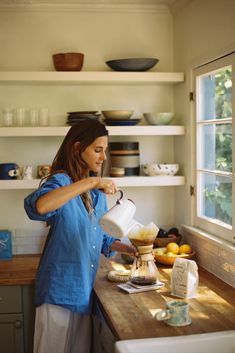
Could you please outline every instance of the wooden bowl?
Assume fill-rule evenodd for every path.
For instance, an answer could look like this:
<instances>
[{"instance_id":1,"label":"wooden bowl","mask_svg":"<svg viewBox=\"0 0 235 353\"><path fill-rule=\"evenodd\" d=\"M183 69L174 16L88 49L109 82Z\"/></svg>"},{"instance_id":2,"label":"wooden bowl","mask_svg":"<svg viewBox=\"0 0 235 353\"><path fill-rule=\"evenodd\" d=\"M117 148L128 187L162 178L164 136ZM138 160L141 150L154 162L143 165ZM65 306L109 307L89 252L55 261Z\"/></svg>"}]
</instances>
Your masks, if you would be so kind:
<instances>
[{"instance_id":1,"label":"wooden bowl","mask_svg":"<svg viewBox=\"0 0 235 353\"><path fill-rule=\"evenodd\" d=\"M190 259L194 257L195 256L195 252L189 253L191 254L175 255L169 256L165 254L163 254L161 255L156 253L156 249L157 250L161 249L159 248L155 249L153 249L153 250L155 261L165 265L173 266L174 262L175 262L176 258L181 258ZM166 250L165 246L164 248L160 248L164 251Z\"/></svg>"},{"instance_id":2,"label":"wooden bowl","mask_svg":"<svg viewBox=\"0 0 235 353\"><path fill-rule=\"evenodd\" d=\"M56 71L80 71L82 68L84 60L84 54L82 53L60 53L52 55L54 67Z\"/></svg>"},{"instance_id":3,"label":"wooden bowl","mask_svg":"<svg viewBox=\"0 0 235 353\"><path fill-rule=\"evenodd\" d=\"M155 241L154 242L154 248L158 247L159 248L166 247L168 243L173 242L179 244L182 238L182 235L177 235L171 234L170 236L166 237L156 237Z\"/></svg>"}]
</instances>

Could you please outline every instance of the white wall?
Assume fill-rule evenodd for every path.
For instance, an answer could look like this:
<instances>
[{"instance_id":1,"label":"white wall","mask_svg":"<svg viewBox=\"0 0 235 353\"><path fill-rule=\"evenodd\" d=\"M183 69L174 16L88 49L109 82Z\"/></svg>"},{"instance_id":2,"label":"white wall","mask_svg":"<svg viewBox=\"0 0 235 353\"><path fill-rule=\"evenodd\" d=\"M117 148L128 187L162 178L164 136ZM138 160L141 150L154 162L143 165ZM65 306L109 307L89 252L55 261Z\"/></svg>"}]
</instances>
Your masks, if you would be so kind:
<instances>
[{"instance_id":1,"label":"white wall","mask_svg":"<svg viewBox=\"0 0 235 353\"><path fill-rule=\"evenodd\" d=\"M177 87L175 98L175 108L178 114L181 118L180 122L186 126L187 131L185 139L177 139L176 160L183 163L187 180L187 184L186 188L177 190L177 197L176 202L183 207L176 207L178 223L189 223L192 215L191 200L189 192L190 184L194 186L194 181L192 177L191 170L194 159L191 148L193 137L192 124L193 126L192 106L189 101L189 93L192 89L192 69L202 64L224 55L230 51L235 49L235 23L234 19L235 13L235 0L206 0L200 1L196 0L192 0L177 12L174 15L174 70L185 72L186 79L185 83Z\"/></svg>"},{"instance_id":2,"label":"white wall","mask_svg":"<svg viewBox=\"0 0 235 353\"><path fill-rule=\"evenodd\" d=\"M187 184L185 188L177 189L176 194L176 219L178 224L182 224L193 225L193 197L190 197L190 185L194 185L193 170L193 165L195 157L192 146L193 142L193 119L192 104L189 103L189 93L192 89L192 69L207 62L224 55L235 49L235 16L235 4L234 0L206 0L202 1L192 0L182 9L174 15L174 48L175 70L185 71L186 77L186 82L177 89L175 99L177 113L182 117L181 121L186 127L187 131L185 139L177 139L176 150L176 159L184 164L186 178ZM234 262L235 250L230 246L221 241L211 240L214 238L209 236L205 237L199 231L183 228L184 235L188 242L192 244L198 255L197 262L234 287L234 279L235 269Z\"/></svg>"},{"instance_id":3,"label":"white wall","mask_svg":"<svg viewBox=\"0 0 235 353\"><path fill-rule=\"evenodd\" d=\"M153 70L160 71L173 71L173 23L172 16L166 7L143 6L125 7L121 5L113 8L108 6L96 7L85 9L80 6L64 7L59 9L43 7L36 8L30 5L21 7L16 5L9 9L0 6L0 44L2 49L0 57L0 71L45 71L53 70L51 55L56 52L79 51L85 53L85 58L83 70L91 71L100 70L109 70L105 63L108 59L131 57L155 57L160 60L158 64ZM51 125L64 125L66 120L66 112L80 110L133 109L136 115L141 116L143 111L174 110L173 88L166 86L159 87L149 86L68 86L0 86L0 111L5 107L14 108L18 107L31 108L49 107ZM29 221L23 209L23 199L31 190L15 191L0 191L1 212L0 217L0 228L9 228L15 232L19 251L34 252L29 235L35 235L33 243L41 243L37 236L44 232L43 225L38 222ZM125 195L135 201L137 206L136 219L144 223L154 221L160 226L169 227L174 225L175 219L174 199L176 190L172 187L149 188L125 188ZM19 164L33 164L35 177L37 164L50 163L60 143L60 138L9 138L0 140L0 162L15 162ZM173 137L157 137L152 139L143 137L137 139L140 143L141 163L154 161L174 163ZM115 202L115 198L109 198L109 206ZM120 141L129 139L125 137Z\"/></svg>"},{"instance_id":4,"label":"white wall","mask_svg":"<svg viewBox=\"0 0 235 353\"><path fill-rule=\"evenodd\" d=\"M28 6L13 10L5 10L0 12L0 39L1 47L0 66L0 70L24 70L28 71L35 70L53 70L51 56L54 52L79 51L85 54L84 70L106 70L105 61L114 58L131 57L156 57L160 59L157 69L161 71L171 70L173 65L172 46L172 17L168 10L162 7L150 10L146 7L140 9L133 7L129 10L119 6L113 8L108 6L99 8L92 6L87 10L81 6L77 6L58 8L53 8Z\"/></svg>"}]
</instances>

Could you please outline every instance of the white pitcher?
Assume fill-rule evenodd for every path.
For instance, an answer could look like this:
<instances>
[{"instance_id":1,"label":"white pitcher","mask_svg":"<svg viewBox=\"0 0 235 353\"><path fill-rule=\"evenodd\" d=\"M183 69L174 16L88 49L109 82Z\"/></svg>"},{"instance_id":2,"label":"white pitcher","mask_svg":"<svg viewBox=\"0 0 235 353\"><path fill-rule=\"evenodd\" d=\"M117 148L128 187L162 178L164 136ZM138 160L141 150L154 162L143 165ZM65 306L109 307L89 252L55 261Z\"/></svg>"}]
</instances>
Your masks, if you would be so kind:
<instances>
[{"instance_id":1,"label":"white pitcher","mask_svg":"<svg viewBox=\"0 0 235 353\"><path fill-rule=\"evenodd\" d=\"M121 197L117 201L115 205L101 218L99 223L105 232L112 236L118 237L122 237L129 233L130 230L134 227L143 227L140 223L133 219L133 217L136 211L136 207L133 201L129 199L123 199L123 191L119 190Z\"/></svg>"}]
</instances>

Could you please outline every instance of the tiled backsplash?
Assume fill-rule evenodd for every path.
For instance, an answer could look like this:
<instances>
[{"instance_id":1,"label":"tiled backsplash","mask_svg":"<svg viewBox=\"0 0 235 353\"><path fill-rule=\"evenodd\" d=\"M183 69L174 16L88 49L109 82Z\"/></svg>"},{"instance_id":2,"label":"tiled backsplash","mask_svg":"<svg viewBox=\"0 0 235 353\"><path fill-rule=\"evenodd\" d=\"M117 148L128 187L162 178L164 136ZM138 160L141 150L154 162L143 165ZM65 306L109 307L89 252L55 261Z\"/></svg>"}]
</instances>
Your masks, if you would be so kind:
<instances>
[{"instance_id":1,"label":"tiled backsplash","mask_svg":"<svg viewBox=\"0 0 235 353\"><path fill-rule=\"evenodd\" d=\"M25 254L40 254L42 251L48 231L47 227L45 230L40 229L38 230L20 229L16 229L12 231L12 245L13 253L14 255Z\"/></svg>"},{"instance_id":2,"label":"tiled backsplash","mask_svg":"<svg viewBox=\"0 0 235 353\"><path fill-rule=\"evenodd\" d=\"M210 272L235 288L235 246L227 244L224 240L217 241L210 236L196 228L185 225L183 225L181 230L184 240L191 244L196 253L196 259L197 263ZM41 254L48 231L48 227L44 229L35 230L21 229L12 230L12 236L13 254Z\"/></svg>"},{"instance_id":3,"label":"tiled backsplash","mask_svg":"<svg viewBox=\"0 0 235 353\"><path fill-rule=\"evenodd\" d=\"M184 240L188 242L193 248L196 252L196 260L198 264L222 280L230 285L235 288L235 246L231 245L227 242L222 240L218 241L211 236L203 232L196 228L182 225L182 232Z\"/></svg>"}]
</instances>

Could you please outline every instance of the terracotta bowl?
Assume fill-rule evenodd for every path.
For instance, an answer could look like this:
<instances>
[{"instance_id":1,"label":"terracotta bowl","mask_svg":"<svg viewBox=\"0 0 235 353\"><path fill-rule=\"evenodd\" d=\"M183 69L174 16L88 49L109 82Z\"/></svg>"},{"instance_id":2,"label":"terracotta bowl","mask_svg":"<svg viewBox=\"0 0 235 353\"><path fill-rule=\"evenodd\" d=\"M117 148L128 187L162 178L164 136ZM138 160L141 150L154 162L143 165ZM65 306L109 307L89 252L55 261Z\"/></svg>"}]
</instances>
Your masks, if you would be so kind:
<instances>
[{"instance_id":1,"label":"terracotta bowl","mask_svg":"<svg viewBox=\"0 0 235 353\"><path fill-rule=\"evenodd\" d=\"M84 60L84 54L82 53L60 53L52 55L54 67L56 71L79 71L82 69Z\"/></svg>"}]
</instances>

